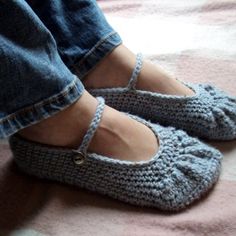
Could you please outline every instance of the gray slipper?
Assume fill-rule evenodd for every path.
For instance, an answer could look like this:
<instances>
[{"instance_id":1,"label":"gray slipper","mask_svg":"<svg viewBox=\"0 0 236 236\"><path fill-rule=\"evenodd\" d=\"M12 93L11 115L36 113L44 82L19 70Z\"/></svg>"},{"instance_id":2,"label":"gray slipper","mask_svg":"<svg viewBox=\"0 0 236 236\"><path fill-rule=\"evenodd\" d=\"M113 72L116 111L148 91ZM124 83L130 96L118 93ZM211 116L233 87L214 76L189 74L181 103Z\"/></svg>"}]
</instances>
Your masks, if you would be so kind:
<instances>
[{"instance_id":1,"label":"gray slipper","mask_svg":"<svg viewBox=\"0 0 236 236\"><path fill-rule=\"evenodd\" d=\"M77 150L53 146L46 145L26 140L16 134L10 137L10 145L15 161L22 171L41 178L63 182L103 194L122 201L136 205L154 207L164 210L172 211L181 210L199 198L212 187L217 180L220 172L221 155L220 152L194 138L190 137L184 132L171 127L165 128L159 125L155 125L135 116L130 117L146 125L152 130L159 142L159 150L150 160L136 162L119 160L93 153L88 152L88 147L99 125L104 107L104 99L98 98L99 102L97 108L96 113L80 146Z\"/></svg>"},{"instance_id":2,"label":"gray slipper","mask_svg":"<svg viewBox=\"0 0 236 236\"><path fill-rule=\"evenodd\" d=\"M138 54L135 68L127 87L123 88L115 88L87 89L94 96L101 96L105 98L107 104L115 109L137 115L152 122L175 127L186 131L192 135L210 139L221 140L230 140L236 138L236 97L232 97L210 85L183 83L195 92L195 96L181 96L165 95L158 93L141 90L136 89L137 78L142 66L142 58L141 54Z\"/></svg>"}]
</instances>

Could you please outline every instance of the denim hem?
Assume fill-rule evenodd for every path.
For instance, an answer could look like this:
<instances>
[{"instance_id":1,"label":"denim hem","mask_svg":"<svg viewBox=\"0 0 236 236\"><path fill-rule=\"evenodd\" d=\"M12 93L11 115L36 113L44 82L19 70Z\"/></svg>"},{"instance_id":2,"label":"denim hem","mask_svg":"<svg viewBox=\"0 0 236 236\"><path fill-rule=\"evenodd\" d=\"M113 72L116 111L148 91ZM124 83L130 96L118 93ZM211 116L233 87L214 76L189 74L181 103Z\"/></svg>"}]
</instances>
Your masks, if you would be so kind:
<instances>
[{"instance_id":1,"label":"denim hem","mask_svg":"<svg viewBox=\"0 0 236 236\"><path fill-rule=\"evenodd\" d=\"M122 41L118 33L114 31L113 31L97 42L95 46L93 46L89 52L79 61L74 63L71 67L72 72L77 74L80 79L81 81L85 75L99 63L101 59L102 59L107 55L114 49L122 43Z\"/></svg>"},{"instance_id":2,"label":"denim hem","mask_svg":"<svg viewBox=\"0 0 236 236\"><path fill-rule=\"evenodd\" d=\"M84 87L79 79L75 75L75 79L69 84L61 91L59 93L37 103L22 109L5 117L0 120L0 138L6 138L15 133L21 129L39 122L40 121L49 117L64 109L80 98L84 91Z\"/></svg>"}]
</instances>

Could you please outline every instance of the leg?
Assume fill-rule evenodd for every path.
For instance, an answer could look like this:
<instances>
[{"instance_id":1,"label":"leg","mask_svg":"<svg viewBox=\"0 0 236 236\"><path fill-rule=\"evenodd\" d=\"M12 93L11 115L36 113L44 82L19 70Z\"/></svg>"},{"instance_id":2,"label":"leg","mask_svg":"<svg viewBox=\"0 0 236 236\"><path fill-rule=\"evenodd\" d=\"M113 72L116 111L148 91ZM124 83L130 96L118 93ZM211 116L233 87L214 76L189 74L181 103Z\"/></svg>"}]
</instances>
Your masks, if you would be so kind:
<instances>
[{"instance_id":1,"label":"leg","mask_svg":"<svg viewBox=\"0 0 236 236\"><path fill-rule=\"evenodd\" d=\"M85 76L84 80L84 84L86 88L122 87L126 86L132 72L135 62L135 55L127 48L122 44L119 36L108 23L100 9L94 0L82 0L84 1L73 0L69 2L63 1L43 1L27 0L40 18L51 31L56 39L62 58L69 68L82 78ZM173 78L157 66L148 61L145 61L142 71L139 77L138 88L166 94L189 95L194 95L193 91L188 88ZM66 14L61 15L60 11L62 5Z\"/></svg>"},{"instance_id":2,"label":"leg","mask_svg":"<svg viewBox=\"0 0 236 236\"><path fill-rule=\"evenodd\" d=\"M25 127L38 122L60 111L79 99L84 90L82 83L67 69L57 52L56 44L51 34L26 3L22 0L15 1L1 1L0 28L0 36L1 40L0 49L1 74L0 81L1 90L0 97L0 122L1 126L0 133L1 138L6 137ZM10 19L9 15L15 16Z\"/></svg>"},{"instance_id":3,"label":"leg","mask_svg":"<svg viewBox=\"0 0 236 236\"><path fill-rule=\"evenodd\" d=\"M1 63L2 67L0 84L2 89L0 100L1 122L1 137L6 137L17 132L22 136L30 140L42 143L59 146L70 147L77 147L81 142L96 109L97 103L96 99L84 91L82 83L67 68L58 54L56 44L51 34L27 4L23 1L10 1L2 6L6 15L14 15L13 20L0 14L1 34ZM123 159L149 159L157 149L157 143L154 134L145 126L137 122L107 106L100 127L91 144L90 149L98 153L105 154ZM137 137L132 143L129 140L130 135ZM143 137L150 141L142 145ZM129 132L125 132L128 125L131 127ZM104 147L104 142L108 145ZM112 143L117 143L116 147Z\"/></svg>"},{"instance_id":4,"label":"leg","mask_svg":"<svg viewBox=\"0 0 236 236\"><path fill-rule=\"evenodd\" d=\"M50 1L44 0L40 1L34 0L27 0L28 3L53 35L56 41L61 58L70 70L78 75L81 80L97 63L115 48L122 43L121 38L107 22L102 12L98 6L95 0L75 0L65 1L61 0L55 1Z\"/></svg>"}]
</instances>

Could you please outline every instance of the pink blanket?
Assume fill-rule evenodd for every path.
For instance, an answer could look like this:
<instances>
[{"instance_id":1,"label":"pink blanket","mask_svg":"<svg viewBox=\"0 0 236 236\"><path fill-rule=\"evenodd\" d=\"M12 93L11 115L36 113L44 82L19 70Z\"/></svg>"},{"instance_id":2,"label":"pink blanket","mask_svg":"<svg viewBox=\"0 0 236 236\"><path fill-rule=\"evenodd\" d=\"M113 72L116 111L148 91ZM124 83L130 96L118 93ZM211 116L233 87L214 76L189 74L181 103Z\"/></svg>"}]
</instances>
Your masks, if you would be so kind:
<instances>
[{"instance_id":1,"label":"pink blanket","mask_svg":"<svg viewBox=\"0 0 236 236\"><path fill-rule=\"evenodd\" d=\"M219 183L209 195L185 211L177 214L164 214L155 209L139 208L96 194L76 188L47 181L43 181L25 175L19 172L13 162L7 143L0 144L0 235L29 236L43 236L47 235L70 236L78 235L87 236L93 235L100 236L193 236L232 236L236 235L236 141L228 142L210 143L219 148L224 154L223 168ZM112 25L121 35L125 44L135 52L142 52L148 58L157 63L180 79L187 81L204 82L210 82L236 96L236 0L183 0L179 1L163 0L102 0L98 1Z\"/></svg>"}]
</instances>

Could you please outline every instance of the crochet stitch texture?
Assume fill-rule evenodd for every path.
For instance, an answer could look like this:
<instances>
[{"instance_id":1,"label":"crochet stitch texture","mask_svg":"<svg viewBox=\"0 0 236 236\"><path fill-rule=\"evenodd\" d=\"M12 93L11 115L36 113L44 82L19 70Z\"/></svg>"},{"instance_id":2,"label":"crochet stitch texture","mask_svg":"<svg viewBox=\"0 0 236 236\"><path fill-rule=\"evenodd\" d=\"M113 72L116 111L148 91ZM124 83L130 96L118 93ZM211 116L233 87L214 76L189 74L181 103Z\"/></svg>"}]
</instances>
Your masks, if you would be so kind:
<instances>
[{"instance_id":1,"label":"crochet stitch texture","mask_svg":"<svg viewBox=\"0 0 236 236\"><path fill-rule=\"evenodd\" d=\"M115 88L87 89L94 96L101 96L105 98L107 104L115 109L137 115L152 122L175 127L186 131L193 136L198 136L204 138L219 140L230 140L236 138L236 97L229 96L224 92L210 85L186 83L183 83L195 92L195 96L180 96L168 95L136 89L137 78L142 67L142 58L141 54L138 54L135 68L127 87L123 88Z\"/></svg>"},{"instance_id":2,"label":"crochet stitch texture","mask_svg":"<svg viewBox=\"0 0 236 236\"><path fill-rule=\"evenodd\" d=\"M135 116L129 116L148 126L154 133L159 141L159 150L150 160L137 162L118 160L92 153L87 151L90 142L99 124L104 106L104 99L98 98L99 104L97 108L96 113L82 142L81 146L76 150L65 148L46 145L26 140L17 135L11 136L9 142L15 160L20 169L27 173L41 178L53 180L77 186L109 196L131 204L142 206L155 207L164 210L172 211L181 210L199 198L212 187L217 180L220 172L221 160L222 156L220 152L194 138L190 137L184 132L171 127L165 128L159 125L155 125L148 122Z\"/></svg>"}]
</instances>

